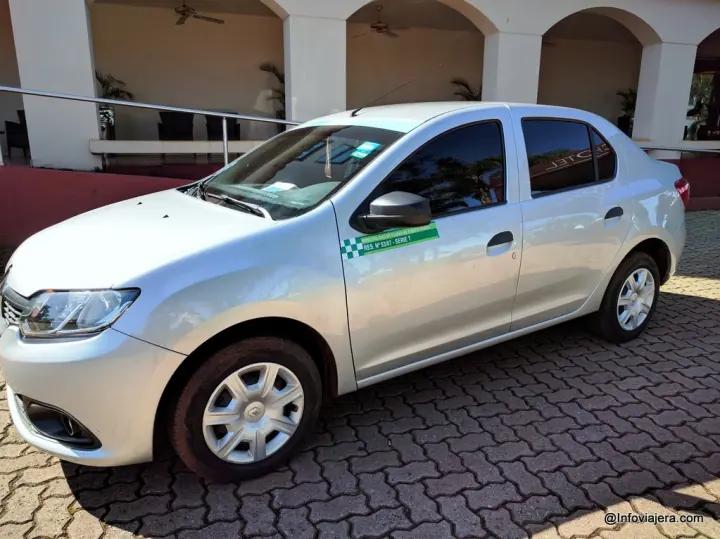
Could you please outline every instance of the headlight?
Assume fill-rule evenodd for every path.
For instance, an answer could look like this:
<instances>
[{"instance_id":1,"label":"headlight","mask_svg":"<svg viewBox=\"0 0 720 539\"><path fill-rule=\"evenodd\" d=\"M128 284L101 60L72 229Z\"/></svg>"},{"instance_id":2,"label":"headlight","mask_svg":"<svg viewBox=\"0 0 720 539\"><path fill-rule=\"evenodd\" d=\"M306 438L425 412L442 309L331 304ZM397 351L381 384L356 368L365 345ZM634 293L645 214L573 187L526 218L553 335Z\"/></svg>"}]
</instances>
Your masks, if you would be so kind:
<instances>
[{"instance_id":1,"label":"headlight","mask_svg":"<svg viewBox=\"0 0 720 539\"><path fill-rule=\"evenodd\" d=\"M138 296L140 292L137 288L118 290L69 291L49 291L38 293L32 297L28 308L21 318L20 327L23 334L28 337L53 337L84 336L102 331L116 321Z\"/></svg>"}]
</instances>

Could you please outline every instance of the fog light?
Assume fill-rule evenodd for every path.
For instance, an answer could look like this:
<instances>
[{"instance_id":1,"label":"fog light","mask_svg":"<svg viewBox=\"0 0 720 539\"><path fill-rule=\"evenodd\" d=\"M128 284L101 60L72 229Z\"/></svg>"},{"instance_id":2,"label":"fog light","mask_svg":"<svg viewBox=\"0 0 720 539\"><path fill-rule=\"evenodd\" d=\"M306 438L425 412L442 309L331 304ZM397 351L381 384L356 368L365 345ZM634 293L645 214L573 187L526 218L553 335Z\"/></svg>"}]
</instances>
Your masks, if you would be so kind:
<instances>
[{"instance_id":1,"label":"fog light","mask_svg":"<svg viewBox=\"0 0 720 539\"><path fill-rule=\"evenodd\" d=\"M69 446L84 449L95 449L101 446L100 442L91 432L68 413L54 406L42 403L23 396L18 396L28 420L37 431L44 436Z\"/></svg>"}]
</instances>

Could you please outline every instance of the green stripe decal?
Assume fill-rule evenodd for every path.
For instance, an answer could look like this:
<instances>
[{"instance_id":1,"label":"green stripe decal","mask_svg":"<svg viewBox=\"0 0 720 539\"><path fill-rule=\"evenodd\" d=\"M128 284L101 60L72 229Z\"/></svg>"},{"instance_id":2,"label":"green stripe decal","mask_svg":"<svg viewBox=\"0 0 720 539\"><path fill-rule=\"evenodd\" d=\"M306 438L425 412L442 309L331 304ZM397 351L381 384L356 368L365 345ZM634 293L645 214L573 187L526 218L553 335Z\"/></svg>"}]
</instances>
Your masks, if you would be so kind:
<instances>
[{"instance_id":1,"label":"green stripe decal","mask_svg":"<svg viewBox=\"0 0 720 539\"><path fill-rule=\"evenodd\" d=\"M341 247L341 253L344 259L349 259L364 256L421 242L439 238L439 234L435 222L421 227L415 227L391 230L386 232L342 240Z\"/></svg>"}]
</instances>

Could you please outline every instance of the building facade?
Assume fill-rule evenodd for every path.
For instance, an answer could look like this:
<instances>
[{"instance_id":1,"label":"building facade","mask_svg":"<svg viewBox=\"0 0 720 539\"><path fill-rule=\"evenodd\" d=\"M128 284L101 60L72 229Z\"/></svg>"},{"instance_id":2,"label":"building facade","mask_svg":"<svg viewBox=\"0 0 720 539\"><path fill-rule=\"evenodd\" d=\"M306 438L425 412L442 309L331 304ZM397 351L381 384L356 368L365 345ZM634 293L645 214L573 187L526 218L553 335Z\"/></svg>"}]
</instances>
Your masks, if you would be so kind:
<instances>
[{"instance_id":1,"label":"building facade","mask_svg":"<svg viewBox=\"0 0 720 539\"><path fill-rule=\"evenodd\" d=\"M720 0L187 0L200 14L223 20L223 25L195 18L176 25L182 0L0 0L0 84L89 96L99 95L96 72L119 78L138 101L303 120L339 110L383 103L471 98L496 101L537 102L586 108L619 123L632 118L632 136L645 146L663 148L717 148L712 129L720 103ZM18 122L18 111L24 111L33 165L53 168L94 169L101 165L92 143L103 137L96 105L0 93L0 122ZM158 139L157 113L127 109L116 111L115 143ZM273 125L241 125L240 138L259 141L273 134ZM284 75L284 84L271 73L258 67L269 63ZM194 139L206 137L204 122L195 120Z\"/></svg>"}]
</instances>

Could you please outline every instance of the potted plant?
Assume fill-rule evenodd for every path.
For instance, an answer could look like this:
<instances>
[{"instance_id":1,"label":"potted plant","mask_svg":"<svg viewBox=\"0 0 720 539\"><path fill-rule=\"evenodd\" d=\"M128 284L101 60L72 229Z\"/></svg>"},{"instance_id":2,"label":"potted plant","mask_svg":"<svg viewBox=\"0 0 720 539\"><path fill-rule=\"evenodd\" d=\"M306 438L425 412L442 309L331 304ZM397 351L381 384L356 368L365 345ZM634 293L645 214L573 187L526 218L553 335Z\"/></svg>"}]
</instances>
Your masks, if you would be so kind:
<instances>
[{"instance_id":1,"label":"potted plant","mask_svg":"<svg viewBox=\"0 0 720 539\"><path fill-rule=\"evenodd\" d=\"M125 89L126 83L109 73L104 74L96 70L95 74L99 87L99 96L106 99L125 100L130 101L134 99L134 95L129 91ZM115 138L115 111L113 105L101 104L99 107L99 114L102 138L111 140Z\"/></svg>"},{"instance_id":2,"label":"potted plant","mask_svg":"<svg viewBox=\"0 0 720 539\"><path fill-rule=\"evenodd\" d=\"M286 119L285 98L285 79L284 75L274 63L266 62L259 66L259 69L270 74L276 79L277 87L271 89L271 94L268 98L276 104L276 119ZM286 128L281 124L277 124L278 132L281 132Z\"/></svg>"},{"instance_id":3,"label":"potted plant","mask_svg":"<svg viewBox=\"0 0 720 539\"><path fill-rule=\"evenodd\" d=\"M698 140L720 140L720 73L715 73L710 80L706 108L706 118L704 124L698 128Z\"/></svg>"},{"instance_id":4,"label":"potted plant","mask_svg":"<svg viewBox=\"0 0 720 539\"><path fill-rule=\"evenodd\" d=\"M616 91L616 95L621 98L621 109L623 113L619 118L618 116L617 124L619 129L628 136L631 136L633 121L637 98L637 92L633 88L629 88L625 90Z\"/></svg>"},{"instance_id":5,"label":"potted plant","mask_svg":"<svg viewBox=\"0 0 720 539\"><path fill-rule=\"evenodd\" d=\"M482 97L482 87L481 85L476 92L469 83L465 79L461 78L454 78L450 83L456 87L454 95L458 96L467 101L481 101Z\"/></svg>"}]
</instances>

